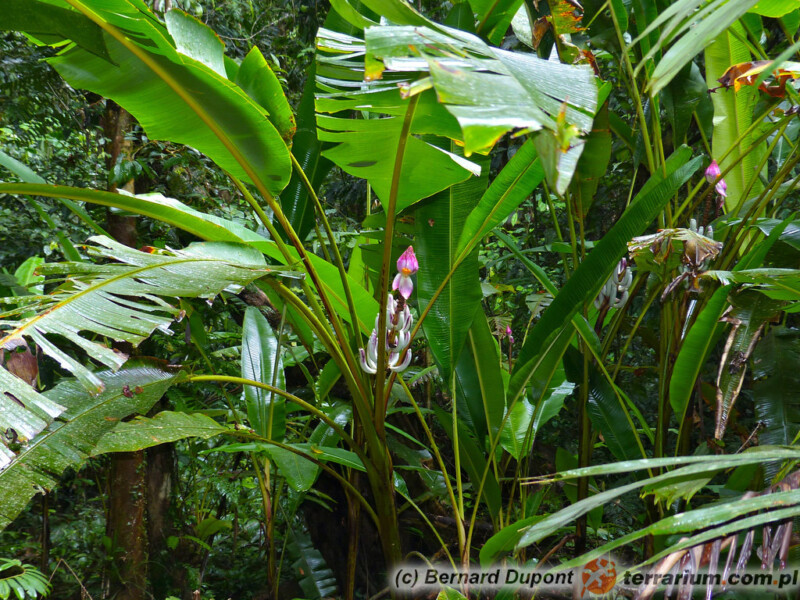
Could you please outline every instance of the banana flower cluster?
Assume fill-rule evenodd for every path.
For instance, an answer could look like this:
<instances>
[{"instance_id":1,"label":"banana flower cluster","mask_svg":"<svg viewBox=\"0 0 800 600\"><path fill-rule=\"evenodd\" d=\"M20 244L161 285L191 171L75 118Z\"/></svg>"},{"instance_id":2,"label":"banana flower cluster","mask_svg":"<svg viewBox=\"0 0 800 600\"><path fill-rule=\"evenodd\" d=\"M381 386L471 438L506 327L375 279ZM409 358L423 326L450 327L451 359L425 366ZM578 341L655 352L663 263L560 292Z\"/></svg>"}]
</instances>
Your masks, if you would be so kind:
<instances>
[{"instance_id":1,"label":"banana flower cluster","mask_svg":"<svg viewBox=\"0 0 800 600\"><path fill-rule=\"evenodd\" d=\"M407 349L411 339L411 328L414 321L406 301L413 291L413 283L410 276L418 271L418 263L412 247L410 245L397 261L398 272L391 286L396 294L388 293L386 312L386 332L384 341L387 358L387 369L396 372L401 372L409 366L412 356L410 349ZM377 373L379 335L378 333L380 315L376 315L375 326L369 339L366 349L360 349L360 366L366 372L372 374Z\"/></svg>"},{"instance_id":2,"label":"banana flower cluster","mask_svg":"<svg viewBox=\"0 0 800 600\"><path fill-rule=\"evenodd\" d=\"M698 248L698 241L692 240L691 245L686 247L689 256L682 261L680 269L681 273L704 271L707 270L710 263L716 256L718 252L704 251ZM696 219L692 218L690 221L689 228L692 232L709 239L707 242L713 242L714 238L714 231L712 225L705 227L697 225ZM695 248L694 252L690 252L692 247Z\"/></svg>"},{"instance_id":3,"label":"banana flower cluster","mask_svg":"<svg viewBox=\"0 0 800 600\"><path fill-rule=\"evenodd\" d=\"M632 274L627 262L627 258L622 258L619 262L614 272L603 287L594 302L595 306L600 310L605 305L615 308L621 308L627 301L629 294L629 289L632 282Z\"/></svg>"},{"instance_id":4,"label":"banana flower cluster","mask_svg":"<svg viewBox=\"0 0 800 600\"><path fill-rule=\"evenodd\" d=\"M694 232L700 235L713 239L714 237L714 231L712 225L708 225L708 227L700 226L698 227L696 219L692 218L690 220L689 229Z\"/></svg>"}]
</instances>

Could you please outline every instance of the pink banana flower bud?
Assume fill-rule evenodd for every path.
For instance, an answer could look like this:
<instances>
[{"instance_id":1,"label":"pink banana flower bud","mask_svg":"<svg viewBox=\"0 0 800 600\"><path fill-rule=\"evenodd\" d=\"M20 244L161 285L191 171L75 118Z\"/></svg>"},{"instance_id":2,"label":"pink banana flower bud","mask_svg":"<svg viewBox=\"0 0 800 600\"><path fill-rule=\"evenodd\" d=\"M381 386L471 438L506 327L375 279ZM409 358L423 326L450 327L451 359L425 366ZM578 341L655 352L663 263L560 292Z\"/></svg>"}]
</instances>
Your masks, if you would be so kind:
<instances>
[{"instance_id":1,"label":"pink banana flower bud","mask_svg":"<svg viewBox=\"0 0 800 600\"><path fill-rule=\"evenodd\" d=\"M708 183L712 183L720 176L721 172L718 164L716 160L712 160L709 166L705 172L705 176Z\"/></svg>"},{"instance_id":2,"label":"pink banana flower bud","mask_svg":"<svg viewBox=\"0 0 800 600\"><path fill-rule=\"evenodd\" d=\"M413 283L410 277L418 271L419 265L412 246L409 246L398 259L397 264L398 273L393 280L392 289L398 291L403 298L409 299L413 291Z\"/></svg>"}]
</instances>

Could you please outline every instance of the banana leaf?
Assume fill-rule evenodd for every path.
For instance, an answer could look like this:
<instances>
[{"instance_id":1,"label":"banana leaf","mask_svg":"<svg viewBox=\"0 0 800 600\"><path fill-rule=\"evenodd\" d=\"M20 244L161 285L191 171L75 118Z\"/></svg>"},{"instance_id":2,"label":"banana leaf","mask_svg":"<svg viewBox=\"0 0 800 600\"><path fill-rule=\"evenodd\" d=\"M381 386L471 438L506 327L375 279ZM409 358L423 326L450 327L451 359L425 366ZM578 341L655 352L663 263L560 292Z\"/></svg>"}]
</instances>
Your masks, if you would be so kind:
<instances>
[{"instance_id":1,"label":"banana leaf","mask_svg":"<svg viewBox=\"0 0 800 600\"><path fill-rule=\"evenodd\" d=\"M179 375L153 364L133 363L128 367L116 372L105 371L93 374L101 383L104 391L97 395L88 395L81 382L75 379L66 380L44 394L46 398L66 406L65 412L45 430L32 439L8 445L14 456L9 463L0 463L0 530L4 529L27 505L30 499L39 491L52 489L67 468L78 468L93 451L102 436L113 429L120 420L132 414L147 412L178 379Z\"/></svg>"}]
</instances>

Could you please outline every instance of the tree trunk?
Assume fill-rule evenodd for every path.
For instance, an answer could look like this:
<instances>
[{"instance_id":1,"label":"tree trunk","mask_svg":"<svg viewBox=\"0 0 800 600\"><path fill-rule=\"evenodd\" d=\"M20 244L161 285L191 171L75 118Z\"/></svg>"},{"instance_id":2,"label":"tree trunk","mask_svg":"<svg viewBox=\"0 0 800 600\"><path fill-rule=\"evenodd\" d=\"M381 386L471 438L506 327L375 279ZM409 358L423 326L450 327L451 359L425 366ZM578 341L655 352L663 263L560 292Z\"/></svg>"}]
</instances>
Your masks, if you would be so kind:
<instances>
[{"instance_id":1,"label":"tree trunk","mask_svg":"<svg viewBox=\"0 0 800 600\"><path fill-rule=\"evenodd\" d=\"M173 486L174 466L174 444L162 444L145 450L146 464L147 535L150 564L150 578L152 590L171 590L177 596L186 580L185 568L180 564L175 564L173 551L168 548L167 539L175 533L170 512ZM160 402L151 413L164 409Z\"/></svg>"},{"instance_id":2,"label":"tree trunk","mask_svg":"<svg viewBox=\"0 0 800 600\"><path fill-rule=\"evenodd\" d=\"M112 544L114 567L106 571L103 583L104 595L118 600L145 600L148 576L147 562L147 531L145 519L147 504L147 483L145 479L145 456L143 451L113 454L109 471L110 499L107 520L107 535ZM107 170L111 173L120 156L131 155L132 145L125 135L133 126L134 120L126 111L108 99L103 125L106 140ZM117 241L134 248L138 245L135 217L121 217L108 210L107 215L107 230ZM114 344L116 348L130 355L133 349L129 344ZM134 183L131 179L122 187L132 192ZM109 179L109 191L117 186L112 186Z\"/></svg>"},{"instance_id":3,"label":"tree trunk","mask_svg":"<svg viewBox=\"0 0 800 600\"><path fill-rule=\"evenodd\" d=\"M144 475L145 468L144 453L140 451L113 454L109 482L110 492L109 511L107 522L107 535L110 539L114 550L114 560L115 568L106 574L104 585L105 595L116 600L145 600L147 583L147 557L146 548L147 532L145 524L146 500L146 491Z\"/></svg>"},{"instance_id":4,"label":"tree trunk","mask_svg":"<svg viewBox=\"0 0 800 600\"><path fill-rule=\"evenodd\" d=\"M109 175L107 190L112 191L118 188L134 193L134 179L130 180L121 185L112 184L110 175L119 159L132 154L132 141L126 138L126 134L131 130L135 122L131 115L112 101L107 100L107 106L103 121L104 134L107 141L106 145L107 159L106 164ZM107 230L117 241L133 248L137 247L136 218L131 216L120 216L107 209Z\"/></svg>"}]
</instances>

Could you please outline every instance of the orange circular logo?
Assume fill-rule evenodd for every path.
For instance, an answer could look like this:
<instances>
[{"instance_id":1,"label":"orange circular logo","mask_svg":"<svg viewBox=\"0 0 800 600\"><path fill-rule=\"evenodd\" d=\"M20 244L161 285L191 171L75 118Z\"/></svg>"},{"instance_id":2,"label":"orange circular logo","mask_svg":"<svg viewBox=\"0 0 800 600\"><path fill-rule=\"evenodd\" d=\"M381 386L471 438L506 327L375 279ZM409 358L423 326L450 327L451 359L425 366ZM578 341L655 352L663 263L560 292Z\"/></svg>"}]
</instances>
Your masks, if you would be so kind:
<instances>
[{"instance_id":1,"label":"orange circular logo","mask_svg":"<svg viewBox=\"0 0 800 600\"><path fill-rule=\"evenodd\" d=\"M607 558L598 558L587 563L584 567L581 574L582 584L581 597L585 596L588 591L595 595L602 595L607 593L612 590L616 582L617 575L614 561Z\"/></svg>"}]
</instances>

